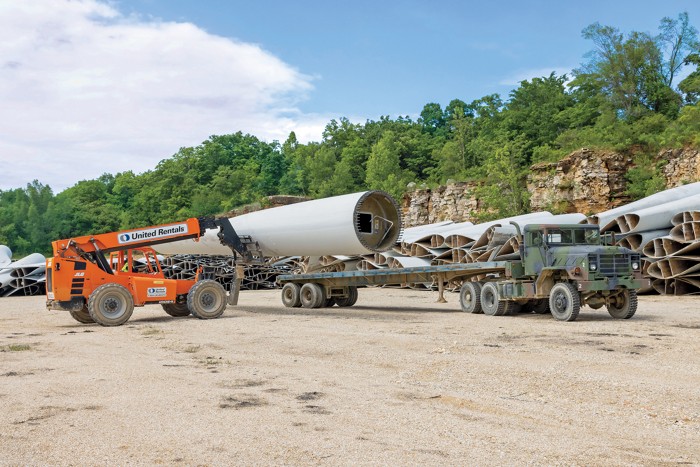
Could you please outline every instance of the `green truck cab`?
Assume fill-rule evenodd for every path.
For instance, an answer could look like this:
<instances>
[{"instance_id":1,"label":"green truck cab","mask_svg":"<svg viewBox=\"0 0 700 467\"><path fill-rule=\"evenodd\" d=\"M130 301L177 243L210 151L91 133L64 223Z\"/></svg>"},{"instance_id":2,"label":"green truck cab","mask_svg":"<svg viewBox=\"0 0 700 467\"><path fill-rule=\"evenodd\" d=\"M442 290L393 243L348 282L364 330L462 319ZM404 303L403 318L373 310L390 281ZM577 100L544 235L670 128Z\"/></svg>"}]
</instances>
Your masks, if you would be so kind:
<instances>
[{"instance_id":1,"label":"green truck cab","mask_svg":"<svg viewBox=\"0 0 700 467\"><path fill-rule=\"evenodd\" d=\"M504 275L490 278L480 282L465 282L461 289L460 299L463 310L494 315L514 314L522 308L539 313L551 313L557 320L572 321L576 319L583 304L597 310L605 305L611 316L621 319L627 319L633 316L637 307L636 289L648 284L648 279L642 279L641 256L626 248L603 244L598 225L575 224L567 225L549 225L535 224L527 225L522 229L514 223L520 240L520 261L510 261Z\"/></svg>"}]
</instances>

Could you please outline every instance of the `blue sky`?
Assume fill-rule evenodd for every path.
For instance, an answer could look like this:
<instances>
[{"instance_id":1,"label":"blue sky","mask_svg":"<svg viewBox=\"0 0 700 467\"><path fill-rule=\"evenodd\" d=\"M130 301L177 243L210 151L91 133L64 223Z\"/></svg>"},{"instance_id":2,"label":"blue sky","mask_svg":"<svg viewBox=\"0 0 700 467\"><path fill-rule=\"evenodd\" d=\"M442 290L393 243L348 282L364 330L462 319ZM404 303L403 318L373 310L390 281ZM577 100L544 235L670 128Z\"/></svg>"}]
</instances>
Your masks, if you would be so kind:
<instances>
[{"instance_id":1,"label":"blue sky","mask_svg":"<svg viewBox=\"0 0 700 467\"><path fill-rule=\"evenodd\" d=\"M574 2L558 1L373 1L359 0L351 2L311 1L259 1L118 0L117 4L126 11L149 15L167 20L192 22L212 33L258 44L302 72L313 76L314 91L299 106L303 111L373 118L386 114L395 115L418 114L425 103L438 102L444 105L454 98L470 101L492 93L507 95L517 81L553 71L565 71L578 66L592 45L581 37L581 29L596 21L628 31L634 30L656 32L661 18L688 11L693 24L700 25L700 1L635 1L619 0Z\"/></svg>"},{"instance_id":2,"label":"blue sky","mask_svg":"<svg viewBox=\"0 0 700 467\"><path fill-rule=\"evenodd\" d=\"M302 142L320 140L324 126L333 118L347 117L356 123L386 115L417 118L426 103L437 102L444 106L457 97L468 102L496 92L505 99L519 81L556 72L561 75L580 65L592 45L580 37L582 28L596 21L628 31L656 32L660 19L688 11L692 24L700 27L700 1L531 1L471 2L370 1L338 2L319 1L131 0L0 0L0 177L0 190L21 187L36 179L59 191L81 180L130 170L141 174L186 146L196 146L213 134L250 133L266 141L284 141L292 130Z\"/></svg>"}]
</instances>

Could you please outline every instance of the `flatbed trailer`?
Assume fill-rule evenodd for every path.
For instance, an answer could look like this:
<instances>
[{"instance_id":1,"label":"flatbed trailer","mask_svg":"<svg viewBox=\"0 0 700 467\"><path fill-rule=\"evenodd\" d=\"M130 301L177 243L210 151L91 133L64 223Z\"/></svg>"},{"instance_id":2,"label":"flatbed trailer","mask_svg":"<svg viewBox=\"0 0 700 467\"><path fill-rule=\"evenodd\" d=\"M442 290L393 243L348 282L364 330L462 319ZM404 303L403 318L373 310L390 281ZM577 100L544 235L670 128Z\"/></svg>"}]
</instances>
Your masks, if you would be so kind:
<instances>
[{"instance_id":1,"label":"flatbed trailer","mask_svg":"<svg viewBox=\"0 0 700 467\"><path fill-rule=\"evenodd\" d=\"M356 303L358 296L357 287L422 283L436 284L439 292L438 301L444 302L444 292L446 284L460 282L460 303L462 311L492 315L506 315L524 311L539 313L551 313L557 320L572 321L576 319L582 304L597 309L605 306L613 318L628 319L634 315L637 305L636 289L648 285L648 279L642 279L640 257L629 249L601 244L598 225L527 225L522 233L517 225L520 248L520 260L465 263L404 268L283 275L278 277L278 283L282 285L282 303L288 307L320 308L336 305L346 307Z\"/></svg>"}]
</instances>

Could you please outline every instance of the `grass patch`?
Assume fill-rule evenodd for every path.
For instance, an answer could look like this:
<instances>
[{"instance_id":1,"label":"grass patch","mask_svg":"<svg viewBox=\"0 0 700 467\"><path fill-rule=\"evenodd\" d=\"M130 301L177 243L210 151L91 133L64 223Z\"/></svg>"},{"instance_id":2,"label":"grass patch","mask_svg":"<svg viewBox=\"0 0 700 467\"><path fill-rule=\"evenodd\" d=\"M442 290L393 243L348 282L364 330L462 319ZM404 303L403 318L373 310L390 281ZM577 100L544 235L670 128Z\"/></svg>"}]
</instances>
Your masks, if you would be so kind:
<instances>
[{"instance_id":1,"label":"grass patch","mask_svg":"<svg viewBox=\"0 0 700 467\"><path fill-rule=\"evenodd\" d=\"M193 346L189 346L184 349L184 352L189 353L194 353L198 352L201 348L201 346L197 345L191 345Z\"/></svg>"},{"instance_id":2,"label":"grass patch","mask_svg":"<svg viewBox=\"0 0 700 467\"><path fill-rule=\"evenodd\" d=\"M31 346L27 344L11 344L7 346L7 350L11 352L14 352L27 351L31 350Z\"/></svg>"},{"instance_id":3,"label":"grass patch","mask_svg":"<svg viewBox=\"0 0 700 467\"><path fill-rule=\"evenodd\" d=\"M163 331L157 328L151 326L147 326L149 327L144 328L141 333L142 335L147 336L161 334L163 333Z\"/></svg>"}]
</instances>

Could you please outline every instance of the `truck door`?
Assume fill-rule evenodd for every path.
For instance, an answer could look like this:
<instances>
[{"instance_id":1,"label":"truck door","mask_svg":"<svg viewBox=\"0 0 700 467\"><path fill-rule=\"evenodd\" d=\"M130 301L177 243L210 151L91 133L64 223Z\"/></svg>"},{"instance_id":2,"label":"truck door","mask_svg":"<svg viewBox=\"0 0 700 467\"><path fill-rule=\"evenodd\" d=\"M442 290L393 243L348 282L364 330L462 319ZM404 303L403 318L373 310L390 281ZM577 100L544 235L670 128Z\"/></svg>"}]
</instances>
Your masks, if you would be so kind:
<instances>
[{"instance_id":1,"label":"truck door","mask_svg":"<svg viewBox=\"0 0 700 467\"><path fill-rule=\"evenodd\" d=\"M532 275L539 274L544 267L546 263L545 259L544 242L543 236L541 231L527 231L525 237L525 241L523 262L525 274Z\"/></svg>"}]
</instances>

